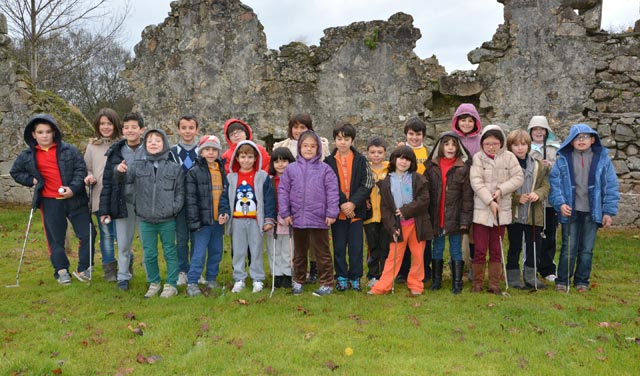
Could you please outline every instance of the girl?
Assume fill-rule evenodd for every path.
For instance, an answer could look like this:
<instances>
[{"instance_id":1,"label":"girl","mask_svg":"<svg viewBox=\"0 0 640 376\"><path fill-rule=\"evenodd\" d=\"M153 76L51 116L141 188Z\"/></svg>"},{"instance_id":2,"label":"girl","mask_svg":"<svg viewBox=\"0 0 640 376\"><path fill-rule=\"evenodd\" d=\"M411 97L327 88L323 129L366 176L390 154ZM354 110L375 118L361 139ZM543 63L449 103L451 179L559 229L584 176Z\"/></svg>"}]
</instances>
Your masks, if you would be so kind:
<instances>
[{"instance_id":1,"label":"girl","mask_svg":"<svg viewBox=\"0 0 640 376\"><path fill-rule=\"evenodd\" d=\"M291 115L288 122L287 139L281 141L274 144L273 149L284 147L289 149L295 159L298 155L298 148L297 146L300 134L308 130L313 130L312 119L308 113L298 113L300 114ZM310 251L309 256L309 272L306 279L307 283L317 283L317 267L315 257ZM330 155L329 144L327 139L321 137L322 153L322 160L323 160Z\"/></svg>"},{"instance_id":2,"label":"girl","mask_svg":"<svg viewBox=\"0 0 640 376\"><path fill-rule=\"evenodd\" d=\"M116 112L109 108L104 108L99 111L93 124L95 132L95 138L90 139L84 155L84 159L87 166L88 175L84 179L85 184L92 186L90 199L91 205L91 210L97 218L99 226L100 238L100 248L105 281L110 282L117 282L117 262L115 259L114 241L115 237L115 223L110 221L107 223L101 221L97 213L99 209L99 201L103 185L103 174L106 162L106 152L116 141L120 139L122 126L119 118Z\"/></svg>"},{"instance_id":3,"label":"girl","mask_svg":"<svg viewBox=\"0 0 640 376\"><path fill-rule=\"evenodd\" d=\"M272 273L275 277L275 287L282 288L292 288L291 275L291 258L293 250L290 247L290 240L288 226L279 215L275 231L276 237L273 233L267 234L267 252ZM269 167L269 173L271 177L274 191L277 192L280 182L281 177L288 165L296 161L288 148L281 147L273 150L271 154L271 159ZM277 205L277 195L276 197L276 207Z\"/></svg>"},{"instance_id":4,"label":"girl","mask_svg":"<svg viewBox=\"0 0 640 376\"><path fill-rule=\"evenodd\" d=\"M390 235L394 242L390 247L390 253L386 260L381 278L371 289L367 294L385 294L392 290L393 282L397 275L405 253L405 248L409 246L411 253L411 266L407 279L407 286L413 295L421 295L424 289L424 285L422 281L424 277L423 252L426 241L433 239L432 228L427 210L429 205L429 192L425 176L418 174L416 158L410 146L400 146L391 153L389 164L389 174L379 185L381 197L381 212L383 225Z\"/></svg>"},{"instance_id":5,"label":"girl","mask_svg":"<svg viewBox=\"0 0 640 376\"><path fill-rule=\"evenodd\" d=\"M473 279L472 292L481 292L483 288L487 250L489 250L489 291L498 294L502 294L499 285L501 274L501 241L504 235L504 225L512 222L511 206L511 194L523 184L523 174L516 157L509 151L505 149L505 134L498 125L490 125L483 130L480 140L482 147L482 151L475 154L470 172L470 180L474 195L473 232L475 251L472 267L473 271Z\"/></svg>"},{"instance_id":6,"label":"girl","mask_svg":"<svg viewBox=\"0 0 640 376\"><path fill-rule=\"evenodd\" d=\"M333 266L331 253L329 247L329 228L335 221L339 213L339 190L336 175L328 165L322 162L321 141L319 136L309 129L301 134L298 141L298 156L295 163L290 164L281 176L278 191L278 212L287 225L293 226L293 236L294 246L292 294L297 295L302 294L306 275L308 249L311 248L316 258L320 288L313 293L316 296L324 296L332 293L333 287Z\"/></svg>"},{"instance_id":7,"label":"girl","mask_svg":"<svg viewBox=\"0 0 640 376\"><path fill-rule=\"evenodd\" d=\"M536 274L541 252L541 232L544 210L541 203L548 197L549 189L549 184L546 177L547 171L542 161L534 159L529 153L531 148L531 138L526 131L519 129L511 132L507 138L507 147L516 157L522 169L524 180L523 185L514 193L512 202L514 221L507 226L509 238L509 248L506 267L508 285L517 288L523 288L520 278L519 260L523 234L525 239L526 255L524 266L524 278L526 286L541 289L546 288L543 282L537 279ZM534 255L534 246L536 250Z\"/></svg>"},{"instance_id":8,"label":"girl","mask_svg":"<svg viewBox=\"0 0 640 376\"><path fill-rule=\"evenodd\" d=\"M445 132L440 136L434 148L435 152L427 159L425 175L427 179L431 198L429 208L429 213L433 223L433 228L435 235L433 243L432 266L432 281L431 290L439 290L441 286L443 269L443 254L445 246L445 236L449 236L449 248L452 260L450 265L453 284L451 292L458 295L462 290L462 273L464 265L461 245L462 233L468 230L472 222L473 210L473 192L470 185L469 172L471 163L468 151L464 147L459 136L453 132Z\"/></svg>"}]
</instances>

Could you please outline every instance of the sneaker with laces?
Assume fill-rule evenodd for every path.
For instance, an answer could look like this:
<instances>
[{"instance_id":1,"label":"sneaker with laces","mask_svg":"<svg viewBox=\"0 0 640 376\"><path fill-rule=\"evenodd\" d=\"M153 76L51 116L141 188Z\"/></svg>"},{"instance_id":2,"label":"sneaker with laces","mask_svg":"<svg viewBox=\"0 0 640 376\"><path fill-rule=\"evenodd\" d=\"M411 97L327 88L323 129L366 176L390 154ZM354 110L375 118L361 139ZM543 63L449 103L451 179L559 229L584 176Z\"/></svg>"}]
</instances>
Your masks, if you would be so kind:
<instances>
[{"instance_id":1,"label":"sneaker with laces","mask_svg":"<svg viewBox=\"0 0 640 376\"><path fill-rule=\"evenodd\" d=\"M554 282L556 278L557 278L555 274L550 274L545 277L546 280L550 282Z\"/></svg>"},{"instance_id":2,"label":"sneaker with laces","mask_svg":"<svg viewBox=\"0 0 640 376\"><path fill-rule=\"evenodd\" d=\"M67 285L71 283L71 278L67 270L66 269L62 269L58 271L58 275L57 280L59 284L63 285Z\"/></svg>"},{"instance_id":3,"label":"sneaker with laces","mask_svg":"<svg viewBox=\"0 0 640 376\"><path fill-rule=\"evenodd\" d=\"M160 295L161 298L167 298L172 297L178 295L178 291L177 288L172 285L168 284L165 284L162 292Z\"/></svg>"},{"instance_id":4,"label":"sneaker with laces","mask_svg":"<svg viewBox=\"0 0 640 376\"><path fill-rule=\"evenodd\" d=\"M555 288L557 292L561 292L566 293L567 291L567 286L565 285L560 284L556 284L556 288Z\"/></svg>"},{"instance_id":5,"label":"sneaker with laces","mask_svg":"<svg viewBox=\"0 0 640 376\"><path fill-rule=\"evenodd\" d=\"M129 289L129 280L120 280L122 281L118 281L118 289L122 290L123 291L128 291Z\"/></svg>"},{"instance_id":6,"label":"sneaker with laces","mask_svg":"<svg viewBox=\"0 0 640 376\"><path fill-rule=\"evenodd\" d=\"M198 284L203 285L207 284L207 281L205 277L201 275L198 281Z\"/></svg>"},{"instance_id":7,"label":"sneaker with laces","mask_svg":"<svg viewBox=\"0 0 640 376\"><path fill-rule=\"evenodd\" d=\"M368 281L367 286L369 289L373 287L378 281L378 279L374 277L373 277Z\"/></svg>"},{"instance_id":8,"label":"sneaker with laces","mask_svg":"<svg viewBox=\"0 0 640 376\"><path fill-rule=\"evenodd\" d=\"M293 295L301 295L303 292L303 285L294 281L292 283L292 290L291 290Z\"/></svg>"},{"instance_id":9,"label":"sneaker with laces","mask_svg":"<svg viewBox=\"0 0 640 376\"><path fill-rule=\"evenodd\" d=\"M264 288L264 283L261 281L253 281L253 288L252 292L255 293L261 292Z\"/></svg>"},{"instance_id":10,"label":"sneaker with laces","mask_svg":"<svg viewBox=\"0 0 640 376\"><path fill-rule=\"evenodd\" d=\"M188 284L188 280L187 275L185 272L179 272L177 284L177 286L184 286Z\"/></svg>"},{"instance_id":11,"label":"sneaker with laces","mask_svg":"<svg viewBox=\"0 0 640 376\"><path fill-rule=\"evenodd\" d=\"M355 291L361 291L361 289L360 280L358 279L354 280L349 281L350 288Z\"/></svg>"},{"instance_id":12,"label":"sneaker with laces","mask_svg":"<svg viewBox=\"0 0 640 376\"><path fill-rule=\"evenodd\" d=\"M233 293L238 293L243 290L245 286L245 282L241 280L239 280L235 282L233 287L231 291Z\"/></svg>"},{"instance_id":13,"label":"sneaker with laces","mask_svg":"<svg viewBox=\"0 0 640 376\"><path fill-rule=\"evenodd\" d=\"M343 277L338 277L336 281L336 290L339 291L345 291L348 287L348 282L347 278Z\"/></svg>"},{"instance_id":14,"label":"sneaker with laces","mask_svg":"<svg viewBox=\"0 0 640 376\"><path fill-rule=\"evenodd\" d=\"M87 283L91 281L90 275L90 271L88 269L82 272L76 271L75 271L72 273L75 278L82 282L86 282Z\"/></svg>"},{"instance_id":15,"label":"sneaker with laces","mask_svg":"<svg viewBox=\"0 0 640 376\"><path fill-rule=\"evenodd\" d=\"M161 287L160 283L150 283L147 291L144 296L144 298L150 298L155 296L160 292L161 288Z\"/></svg>"},{"instance_id":16,"label":"sneaker with laces","mask_svg":"<svg viewBox=\"0 0 640 376\"><path fill-rule=\"evenodd\" d=\"M211 289L216 289L220 287L216 280L206 281L206 286L207 288L213 290Z\"/></svg>"},{"instance_id":17,"label":"sneaker with laces","mask_svg":"<svg viewBox=\"0 0 640 376\"><path fill-rule=\"evenodd\" d=\"M331 294L333 290L331 286L322 286L315 291L313 293L314 296L322 297Z\"/></svg>"},{"instance_id":18,"label":"sneaker with laces","mask_svg":"<svg viewBox=\"0 0 640 376\"><path fill-rule=\"evenodd\" d=\"M186 292L189 297L193 297L201 295L202 293L198 285L199 284L188 284L186 291Z\"/></svg>"},{"instance_id":19,"label":"sneaker with laces","mask_svg":"<svg viewBox=\"0 0 640 376\"><path fill-rule=\"evenodd\" d=\"M589 286L585 285L577 285L576 287L576 291L579 293L583 293L588 291L589 290Z\"/></svg>"}]
</instances>

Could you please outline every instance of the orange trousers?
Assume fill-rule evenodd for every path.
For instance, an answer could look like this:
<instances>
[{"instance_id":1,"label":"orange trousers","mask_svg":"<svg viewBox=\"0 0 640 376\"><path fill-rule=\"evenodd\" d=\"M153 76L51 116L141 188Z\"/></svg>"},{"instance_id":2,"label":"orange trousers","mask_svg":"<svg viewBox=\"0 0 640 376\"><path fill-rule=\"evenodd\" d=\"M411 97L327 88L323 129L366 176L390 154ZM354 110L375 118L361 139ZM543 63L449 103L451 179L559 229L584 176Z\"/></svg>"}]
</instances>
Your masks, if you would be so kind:
<instances>
[{"instance_id":1,"label":"orange trousers","mask_svg":"<svg viewBox=\"0 0 640 376\"><path fill-rule=\"evenodd\" d=\"M374 294L384 294L390 292L392 288L393 282L400 270L407 245L409 246L411 253L411 265L407 280L407 286L411 292L423 293L424 285L423 281L424 275L424 267L423 254L425 247L426 241L418 241L416 235L416 228L414 223L407 226L402 226L403 241L397 242L391 242L389 248L389 254L386 260L383 271L379 281L374 285L370 291Z\"/></svg>"}]
</instances>

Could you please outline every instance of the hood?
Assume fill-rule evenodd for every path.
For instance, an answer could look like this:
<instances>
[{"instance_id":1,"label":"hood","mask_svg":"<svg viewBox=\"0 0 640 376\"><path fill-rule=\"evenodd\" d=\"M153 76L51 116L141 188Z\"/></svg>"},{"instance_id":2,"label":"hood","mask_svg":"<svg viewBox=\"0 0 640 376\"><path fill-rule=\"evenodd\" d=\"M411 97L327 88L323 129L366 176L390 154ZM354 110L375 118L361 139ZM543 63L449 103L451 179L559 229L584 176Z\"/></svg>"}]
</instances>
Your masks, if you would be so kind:
<instances>
[{"instance_id":1,"label":"hood","mask_svg":"<svg viewBox=\"0 0 640 376\"><path fill-rule=\"evenodd\" d=\"M543 128L547 130L547 134L545 139L545 143L550 143L555 140L555 133L551 129L549 125L546 117L538 115L532 117L528 126L527 130L531 135L531 130L535 127L539 127Z\"/></svg>"},{"instance_id":2,"label":"hood","mask_svg":"<svg viewBox=\"0 0 640 376\"><path fill-rule=\"evenodd\" d=\"M240 166L236 159L236 154L239 148L243 145L247 144L253 147L256 151L258 156L254 162L254 170L260 170L262 165L262 155L256 144L252 141L248 140L245 140L238 143L237 146L233 152L231 157L231 161L229 165L229 173L239 172Z\"/></svg>"},{"instance_id":3,"label":"hood","mask_svg":"<svg viewBox=\"0 0 640 376\"><path fill-rule=\"evenodd\" d=\"M50 124L53 128L54 132L54 142L59 146L62 140L62 135L59 128L57 123L54 118L50 115L46 114L37 114L30 119L25 128L24 133L24 142L31 148L33 148L38 144L32 134L34 130L36 124L42 123L46 123Z\"/></svg>"},{"instance_id":4,"label":"hood","mask_svg":"<svg viewBox=\"0 0 640 376\"><path fill-rule=\"evenodd\" d=\"M246 129L248 133L247 141L248 140L253 141L253 135L251 127L245 122L241 120L233 118L231 118L225 122L223 131L224 131L225 140L230 148L233 148L234 146L228 136L228 135L227 131L229 126L233 123L239 123L243 125Z\"/></svg>"},{"instance_id":5,"label":"hood","mask_svg":"<svg viewBox=\"0 0 640 376\"><path fill-rule=\"evenodd\" d=\"M144 134L142 140L142 146L146 156L146 160L163 160L167 159L167 156L170 152L170 143L168 138L166 134L163 130L159 129L148 129ZM163 142L163 150L156 154L151 154L147 152L146 145L146 140L148 135L153 132L157 133L162 136Z\"/></svg>"},{"instance_id":6,"label":"hood","mask_svg":"<svg viewBox=\"0 0 640 376\"><path fill-rule=\"evenodd\" d=\"M487 132L491 130L498 130L502 134L503 140L503 144L500 150L505 152L506 148L506 143L507 138L505 133L503 129L499 125L491 124L482 130L481 137L480 146L482 151L482 139Z\"/></svg>"},{"instance_id":7,"label":"hood","mask_svg":"<svg viewBox=\"0 0 640 376\"><path fill-rule=\"evenodd\" d=\"M456 139L458 144L458 148L463 152L461 158L463 162L467 162L467 161L471 160L470 153L463 144L460 136L456 132L450 131L445 132L441 133L434 146L431 153L429 155L427 161L433 161L431 160L440 158L437 156L441 141L444 137L448 136L452 137Z\"/></svg>"},{"instance_id":8,"label":"hood","mask_svg":"<svg viewBox=\"0 0 640 376\"><path fill-rule=\"evenodd\" d=\"M451 126L452 130L461 136L465 136L460 130L456 128L456 124L458 119L461 115L471 115L475 120L476 129L470 133L466 136L469 137L474 136L478 134L482 131L482 125L479 114L477 110L473 104L467 103L462 103L456 110L452 119L452 124Z\"/></svg>"},{"instance_id":9,"label":"hood","mask_svg":"<svg viewBox=\"0 0 640 376\"><path fill-rule=\"evenodd\" d=\"M318 160L322 160L322 144L320 136L316 132L311 130L307 130L298 136L298 140L301 140L303 135L312 134L316 139L318 146L316 154L312 159L307 162L314 162ZM297 154L296 161L298 162L307 161L301 155L301 142L297 141Z\"/></svg>"},{"instance_id":10,"label":"hood","mask_svg":"<svg viewBox=\"0 0 640 376\"><path fill-rule=\"evenodd\" d=\"M599 149L602 148L601 141L597 132L588 125L582 123L571 126L569 134L565 140L561 145L559 149L560 152L569 152L573 151L573 147L571 143L578 134L583 133L587 133L591 134L595 137L595 141L591 148Z\"/></svg>"}]
</instances>

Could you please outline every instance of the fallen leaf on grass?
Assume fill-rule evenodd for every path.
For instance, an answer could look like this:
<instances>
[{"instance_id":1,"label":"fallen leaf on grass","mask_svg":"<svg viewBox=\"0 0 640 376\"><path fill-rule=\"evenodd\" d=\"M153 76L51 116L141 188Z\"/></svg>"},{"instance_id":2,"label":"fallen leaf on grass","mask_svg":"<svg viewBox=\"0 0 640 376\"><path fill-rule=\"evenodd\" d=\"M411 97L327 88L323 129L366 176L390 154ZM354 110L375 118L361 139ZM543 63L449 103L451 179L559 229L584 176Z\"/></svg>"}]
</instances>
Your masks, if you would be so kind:
<instances>
[{"instance_id":1,"label":"fallen leaf on grass","mask_svg":"<svg viewBox=\"0 0 640 376\"><path fill-rule=\"evenodd\" d=\"M277 371L272 367L268 366L264 369L265 374L270 375L277 375Z\"/></svg>"},{"instance_id":2,"label":"fallen leaf on grass","mask_svg":"<svg viewBox=\"0 0 640 376\"><path fill-rule=\"evenodd\" d=\"M86 347L88 346L88 341L85 339L84 339L80 342L81 346Z\"/></svg>"},{"instance_id":3,"label":"fallen leaf on grass","mask_svg":"<svg viewBox=\"0 0 640 376\"><path fill-rule=\"evenodd\" d=\"M421 303L419 302L414 302L413 304L412 302L412 307L417 308L421 306Z\"/></svg>"},{"instance_id":4,"label":"fallen leaf on grass","mask_svg":"<svg viewBox=\"0 0 640 376\"><path fill-rule=\"evenodd\" d=\"M227 344L232 345L234 345L237 349L241 349L243 346L243 342L241 339L237 339L233 338L227 342Z\"/></svg>"},{"instance_id":5,"label":"fallen leaf on grass","mask_svg":"<svg viewBox=\"0 0 640 376\"><path fill-rule=\"evenodd\" d=\"M16 334L18 331L14 329L10 329L9 328L5 329L5 332L8 334Z\"/></svg>"},{"instance_id":6,"label":"fallen leaf on grass","mask_svg":"<svg viewBox=\"0 0 640 376\"><path fill-rule=\"evenodd\" d=\"M601 357L596 357L596 359L602 362L605 362L609 359L605 356Z\"/></svg>"},{"instance_id":7,"label":"fallen leaf on grass","mask_svg":"<svg viewBox=\"0 0 640 376\"><path fill-rule=\"evenodd\" d=\"M495 306L495 304L494 303L490 303L486 305L488 306L486 307L491 308Z\"/></svg>"},{"instance_id":8,"label":"fallen leaf on grass","mask_svg":"<svg viewBox=\"0 0 640 376\"><path fill-rule=\"evenodd\" d=\"M123 315L125 319L131 320L135 320L136 318L136 314L133 312L128 312Z\"/></svg>"},{"instance_id":9,"label":"fallen leaf on grass","mask_svg":"<svg viewBox=\"0 0 640 376\"><path fill-rule=\"evenodd\" d=\"M62 373L62 369L60 368L55 369L51 370L52 374L57 375L61 375Z\"/></svg>"},{"instance_id":10,"label":"fallen leaf on grass","mask_svg":"<svg viewBox=\"0 0 640 376\"><path fill-rule=\"evenodd\" d=\"M244 299L238 299L236 300L235 300L231 303L242 305L249 305L248 301Z\"/></svg>"},{"instance_id":11,"label":"fallen leaf on grass","mask_svg":"<svg viewBox=\"0 0 640 376\"><path fill-rule=\"evenodd\" d=\"M50 354L50 358L54 358L58 356L59 354L59 352L57 351L55 351Z\"/></svg>"},{"instance_id":12,"label":"fallen leaf on grass","mask_svg":"<svg viewBox=\"0 0 640 376\"><path fill-rule=\"evenodd\" d=\"M325 365L329 370L334 371L338 368L340 367L334 363L335 362L329 361L325 363Z\"/></svg>"},{"instance_id":13,"label":"fallen leaf on grass","mask_svg":"<svg viewBox=\"0 0 640 376\"><path fill-rule=\"evenodd\" d=\"M256 303L259 303L257 304L262 303L266 302L266 297L262 297L258 299L257 298Z\"/></svg>"},{"instance_id":14,"label":"fallen leaf on grass","mask_svg":"<svg viewBox=\"0 0 640 376\"><path fill-rule=\"evenodd\" d=\"M548 358L553 359L556 357L557 353L552 351L545 351L545 354Z\"/></svg>"},{"instance_id":15,"label":"fallen leaf on grass","mask_svg":"<svg viewBox=\"0 0 640 376\"><path fill-rule=\"evenodd\" d=\"M553 307L558 310L563 310L563 309L562 305L558 304L554 304Z\"/></svg>"},{"instance_id":16,"label":"fallen leaf on grass","mask_svg":"<svg viewBox=\"0 0 640 376\"><path fill-rule=\"evenodd\" d=\"M130 331L139 336L142 336L144 333L141 326L139 324L141 323L138 323L138 327L133 327L130 323L127 327Z\"/></svg>"},{"instance_id":17,"label":"fallen leaf on grass","mask_svg":"<svg viewBox=\"0 0 640 376\"><path fill-rule=\"evenodd\" d=\"M142 364L153 364L161 360L162 360L162 356L157 355L153 355L145 356L140 353L136 354L136 359L137 363Z\"/></svg>"},{"instance_id":18,"label":"fallen leaf on grass","mask_svg":"<svg viewBox=\"0 0 640 376\"><path fill-rule=\"evenodd\" d=\"M621 303L627 305L625 304L629 304L627 303L629 302L624 299L620 299L620 301Z\"/></svg>"},{"instance_id":19,"label":"fallen leaf on grass","mask_svg":"<svg viewBox=\"0 0 640 376\"><path fill-rule=\"evenodd\" d=\"M61 340L66 340L70 338L74 335L73 331L70 331L66 333L61 337Z\"/></svg>"},{"instance_id":20,"label":"fallen leaf on grass","mask_svg":"<svg viewBox=\"0 0 640 376\"><path fill-rule=\"evenodd\" d=\"M107 340L100 336L94 336L90 339L96 344L101 344L107 342L105 341Z\"/></svg>"},{"instance_id":21,"label":"fallen leaf on grass","mask_svg":"<svg viewBox=\"0 0 640 376\"><path fill-rule=\"evenodd\" d=\"M519 360L519 366L521 369L525 369L527 365L527 363L528 363L526 359L522 357L520 357Z\"/></svg>"},{"instance_id":22,"label":"fallen leaf on grass","mask_svg":"<svg viewBox=\"0 0 640 376\"><path fill-rule=\"evenodd\" d=\"M310 314L309 313L309 311L305 308L301 306L297 306L296 309L298 311L302 312L306 315Z\"/></svg>"},{"instance_id":23,"label":"fallen leaf on grass","mask_svg":"<svg viewBox=\"0 0 640 376\"><path fill-rule=\"evenodd\" d=\"M599 347L595 350L599 353L604 353L604 349L601 347Z\"/></svg>"},{"instance_id":24,"label":"fallen leaf on grass","mask_svg":"<svg viewBox=\"0 0 640 376\"><path fill-rule=\"evenodd\" d=\"M603 328L617 328L621 326L622 325L618 322L611 322L613 323L605 322L601 322L596 325Z\"/></svg>"},{"instance_id":25,"label":"fallen leaf on grass","mask_svg":"<svg viewBox=\"0 0 640 376\"><path fill-rule=\"evenodd\" d=\"M417 318L413 315L409 315L408 318L412 324L416 327L419 327L420 325L420 324Z\"/></svg>"},{"instance_id":26,"label":"fallen leaf on grass","mask_svg":"<svg viewBox=\"0 0 640 376\"><path fill-rule=\"evenodd\" d=\"M315 335L315 333L313 332L309 332L304 335L304 340L308 341L312 339Z\"/></svg>"},{"instance_id":27,"label":"fallen leaf on grass","mask_svg":"<svg viewBox=\"0 0 640 376\"><path fill-rule=\"evenodd\" d=\"M468 327L469 329L474 330L475 329L475 325L473 324L469 324Z\"/></svg>"}]
</instances>

